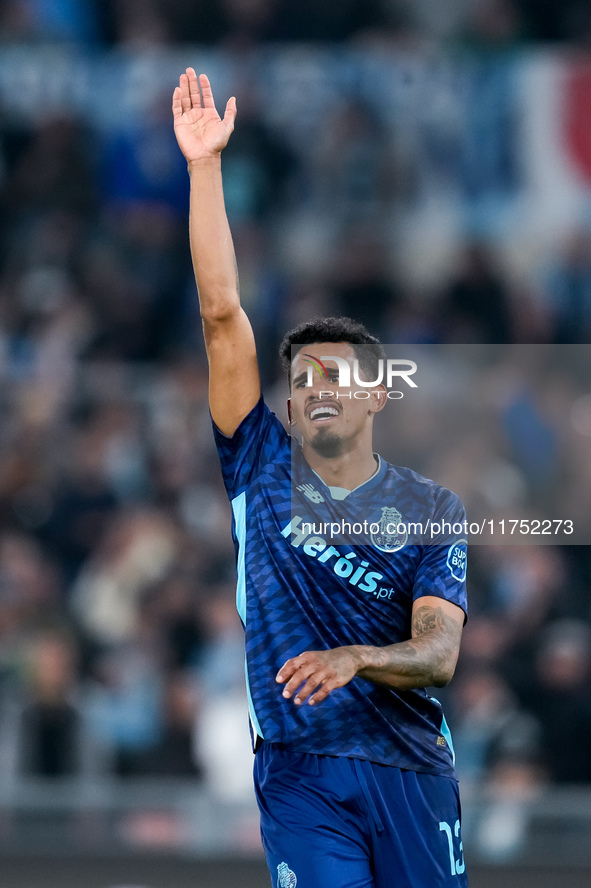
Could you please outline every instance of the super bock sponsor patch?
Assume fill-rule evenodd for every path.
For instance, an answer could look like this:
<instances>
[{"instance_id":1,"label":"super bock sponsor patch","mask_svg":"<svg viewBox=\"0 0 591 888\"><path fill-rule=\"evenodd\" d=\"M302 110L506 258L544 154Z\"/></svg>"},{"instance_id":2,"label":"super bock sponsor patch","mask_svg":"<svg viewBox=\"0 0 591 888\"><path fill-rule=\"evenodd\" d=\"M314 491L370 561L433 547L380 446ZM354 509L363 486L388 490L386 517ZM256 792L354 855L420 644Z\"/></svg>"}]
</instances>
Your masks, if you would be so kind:
<instances>
[{"instance_id":1,"label":"super bock sponsor patch","mask_svg":"<svg viewBox=\"0 0 591 888\"><path fill-rule=\"evenodd\" d=\"M447 565L453 578L460 582L464 581L466 577L467 559L467 540L463 539L453 544L449 549L447 559Z\"/></svg>"}]
</instances>

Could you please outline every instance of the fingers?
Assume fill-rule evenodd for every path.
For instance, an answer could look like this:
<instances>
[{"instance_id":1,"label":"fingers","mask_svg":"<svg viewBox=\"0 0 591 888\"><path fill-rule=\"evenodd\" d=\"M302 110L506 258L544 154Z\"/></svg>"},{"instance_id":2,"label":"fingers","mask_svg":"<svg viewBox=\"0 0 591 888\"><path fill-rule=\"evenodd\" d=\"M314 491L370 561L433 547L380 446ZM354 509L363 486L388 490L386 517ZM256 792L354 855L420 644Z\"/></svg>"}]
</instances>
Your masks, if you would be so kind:
<instances>
[{"instance_id":1,"label":"fingers","mask_svg":"<svg viewBox=\"0 0 591 888\"><path fill-rule=\"evenodd\" d=\"M191 107L196 108L201 108L202 104L201 95L199 89L199 84L195 70L191 67L186 69L186 73L188 82L189 92L191 103Z\"/></svg>"},{"instance_id":2,"label":"fingers","mask_svg":"<svg viewBox=\"0 0 591 888\"><path fill-rule=\"evenodd\" d=\"M175 120L176 120L182 116L181 91L180 87L177 86L173 91L172 108L173 116Z\"/></svg>"},{"instance_id":3,"label":"fingers","mask_svg":"<svg viewBox=\"0 0 591 888\"><path fill-rule=\"evenodd\" d=\"M321 686L317 688L311 697L309 698L308 703L311 706L316 705L320 703L329 696L330 693L338 687L338 684L324 681Z\"/></svg>"},{"instance_id":4,"label":"fingers","mask_svg":"<svg viewBox=\"0 0 591 888\"><path fill-rule=\"evenodd\" d=\"M287 682L282 693L283 697L288 699L295 693L294 702L298 706L309 697L308 704L313 705L317 702L321 702L328 694L332 690L337 687L337 683L329 680L331 672L324 663L309 655L302 655L287 661L277 675L276 680L280 682Z\"/></svg>"},{"instance_id":5,"label":"fingers","mask_svg":"<svg viewBox=\"0 0 591 888\"><path fill-rule=\"evenodd\" d=\"M228 101L226 107L223 119L225 124L233 130L237 112L236 97L231 97Z\"/></svg>"},{"instance_id":6,"label":"fingers","mask_svg":"<svg viewBox=\"0 0 591 888\"><path fill-rule=\"evenodd\" d=\"M191 108L191 100L189 86L189 80L187 74L182 74L179 80L179 84L181 108L182 113L188 112Z\"/></svg>"},{"instance_id":7,"label":"fingers","mask_svg":"<svg viewBox=\"0 0 591 888\"><path fill-rule=\"evenodd\" d=\"M309 705L314 705L327 697L330 692L336 685L330 683L329 679L325 677L320 680L320 676L314 674L297 693L293 700L296 705L301 705L306 699Z\"/></svg>"},{"instance_id":8,"label":"fingers","mask_svg":"<svg viewBox=\"0 0 591 888\"><path fill-rule=\"evenodd\" d=\"M298 658L292 658L285 663L276 676L276 681L279 683L288 682L283 691L283 696L290 696L292 691L298 685L293 686L293 677L301 663Z\"/></svg>"},{"instance_id":9,"label":"fingers","mask_svg":"<svg viewBox=\"0 0 591 888\"><path fill-rule=\"evenodd\" d=\"M173 103L172 107L175 120L183 114L188 112L192 109L201 109L209 108L215 110L215 105L212 90L208 77L204 74L197 76L195 71L192 67L188 67L185 73L180 76L179 85L173 92ZM227 103L223 120L230 133L233 129L237 111L236 101L235 97L231 97Z\"/></svg>"},{"instance_id":10,"label":"fingers","mask_svg":"<svg viewBox=\"0 0 591 888\"><path fill-rule=\"evenodd\" d=\"M277 675L277 682L287 682L283 690L282 694L284 698L290 698L295 692L310 675L312 671L310 667L306 672L305 666L298 657L287 661Z\"/></svg>"},{"instance_id":11,"label":"fingers","mask_svg":"<svg viewBox=\"0 0 591 888\"><path fill-rule=\"evenodd\" d=\"M295 692L294 702L299 705L303 700L307 699L320 684L322 680L317 670L309 668L308 670L298 669L292 678L287 684L283 691L283 697L290 698Z\"/></svg>"},{"instance_id":12,"label":"fingers","mask_svg":"<svg viewBox=\"0 0 591 888\"><path fill-rule=\"evenodd\" d=\"M201 87L203 98L203 107L208 108L215 108L215 106L211 86L208 77L204 74L199 75L199 84Z\"/></svg>"},{"instance_id":13,"label":"fingers","mask_svg":"<svg viewBox=\"0 0 591 888\"><path fill-rule=\"evenodd\" d=\"M176 88L173 95L173 113L177 114L175 103L175 98L178 90L178 100L180 103L180 113L185 113L189 111L193 108L199 108L203 107L197 76L194 69L190 67L179 77L179 87Z\"/></svg>"}]
</instances>

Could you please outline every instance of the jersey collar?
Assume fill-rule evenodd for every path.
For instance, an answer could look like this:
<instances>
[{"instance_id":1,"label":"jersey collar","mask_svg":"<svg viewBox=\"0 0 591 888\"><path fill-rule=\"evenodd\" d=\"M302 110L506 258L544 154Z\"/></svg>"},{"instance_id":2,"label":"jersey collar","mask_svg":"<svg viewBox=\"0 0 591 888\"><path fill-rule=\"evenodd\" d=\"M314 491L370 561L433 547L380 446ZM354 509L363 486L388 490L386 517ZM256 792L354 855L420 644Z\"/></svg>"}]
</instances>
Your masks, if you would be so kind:
<instances>
[{"instance_id":1,"label":"jersey collar","mask_svg":"<svg viewBox=\"0 0 591 888\"><path fill-rule=\"evenodd\" d=\"M368 479L350 490L346 488L332 486L328 485L314 469L310 467L311 471L315 474L325 489L328 490L333 500L343 500L363 489L364 492L380 484L386 472L387 466L385 462L378 453L373 453L374 457L377 461L377 468L373 475Z\"/></svg>"}]
</instances>

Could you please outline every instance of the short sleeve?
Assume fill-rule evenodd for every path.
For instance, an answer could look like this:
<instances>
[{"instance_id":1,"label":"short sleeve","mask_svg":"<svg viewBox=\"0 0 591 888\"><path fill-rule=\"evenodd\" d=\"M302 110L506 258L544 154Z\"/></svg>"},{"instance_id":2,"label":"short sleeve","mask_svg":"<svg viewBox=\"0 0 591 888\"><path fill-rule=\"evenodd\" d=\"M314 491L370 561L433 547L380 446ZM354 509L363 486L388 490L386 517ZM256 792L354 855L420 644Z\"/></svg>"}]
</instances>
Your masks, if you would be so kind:
<instances>
[{"instance_id":1,"label":"short sleeve","mask_svg":"<svg viewBox=\"0 0 591 888\"><path fill-rule=\"evenodd\" d=\"M430 596L441 597L459 606L467 616L466 580L467 558L467 540L464 532L466 525L465 509L457 495L444 488L439 488L433 519L442 526L446 523L445 542L423 545L422 550L422 557L416 573L413 589L413 601L421 597Z\"/></svg>"},{"instance_id":2,"label":"short sleeve","mask_svg":"<svg viewBox=\"0 0 591 888\"><path fill-rule=\"evenodd\" d=\"M284 455L290 458L290 437L277 417L267 406L261 397L253 409L242 421L232 436L225 436L212 421L215 441L220 459L224 484L231 499L240 494L261 471L263 467Z\"/></svg>"}]
</instances>

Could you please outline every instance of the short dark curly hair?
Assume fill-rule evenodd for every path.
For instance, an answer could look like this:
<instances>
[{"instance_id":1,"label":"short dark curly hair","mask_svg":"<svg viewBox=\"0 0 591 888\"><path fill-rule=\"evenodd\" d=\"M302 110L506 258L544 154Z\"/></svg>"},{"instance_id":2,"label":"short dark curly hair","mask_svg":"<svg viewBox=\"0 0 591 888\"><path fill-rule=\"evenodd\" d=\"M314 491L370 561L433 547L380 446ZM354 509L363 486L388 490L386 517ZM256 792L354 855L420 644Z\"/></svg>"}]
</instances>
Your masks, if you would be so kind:
<instances>
[{"instance_id":1,"label":"short dark curly hair","mask_svg":"<svg viewBox=\"0 0 591 888\"><path fill-rule=\"evenodd\" d=\"M293 346L307 345L326 342L339 343L344 342L350 344L354 349L360 368L368 378L373 379L377 376L379 359L385 359L385 352L379 340L369 332L364 325L348 317L317 317L300 324L287 333L282 340L279 351L283 366L287 373L289 379Z\"/></svg>"}]
</instances>

